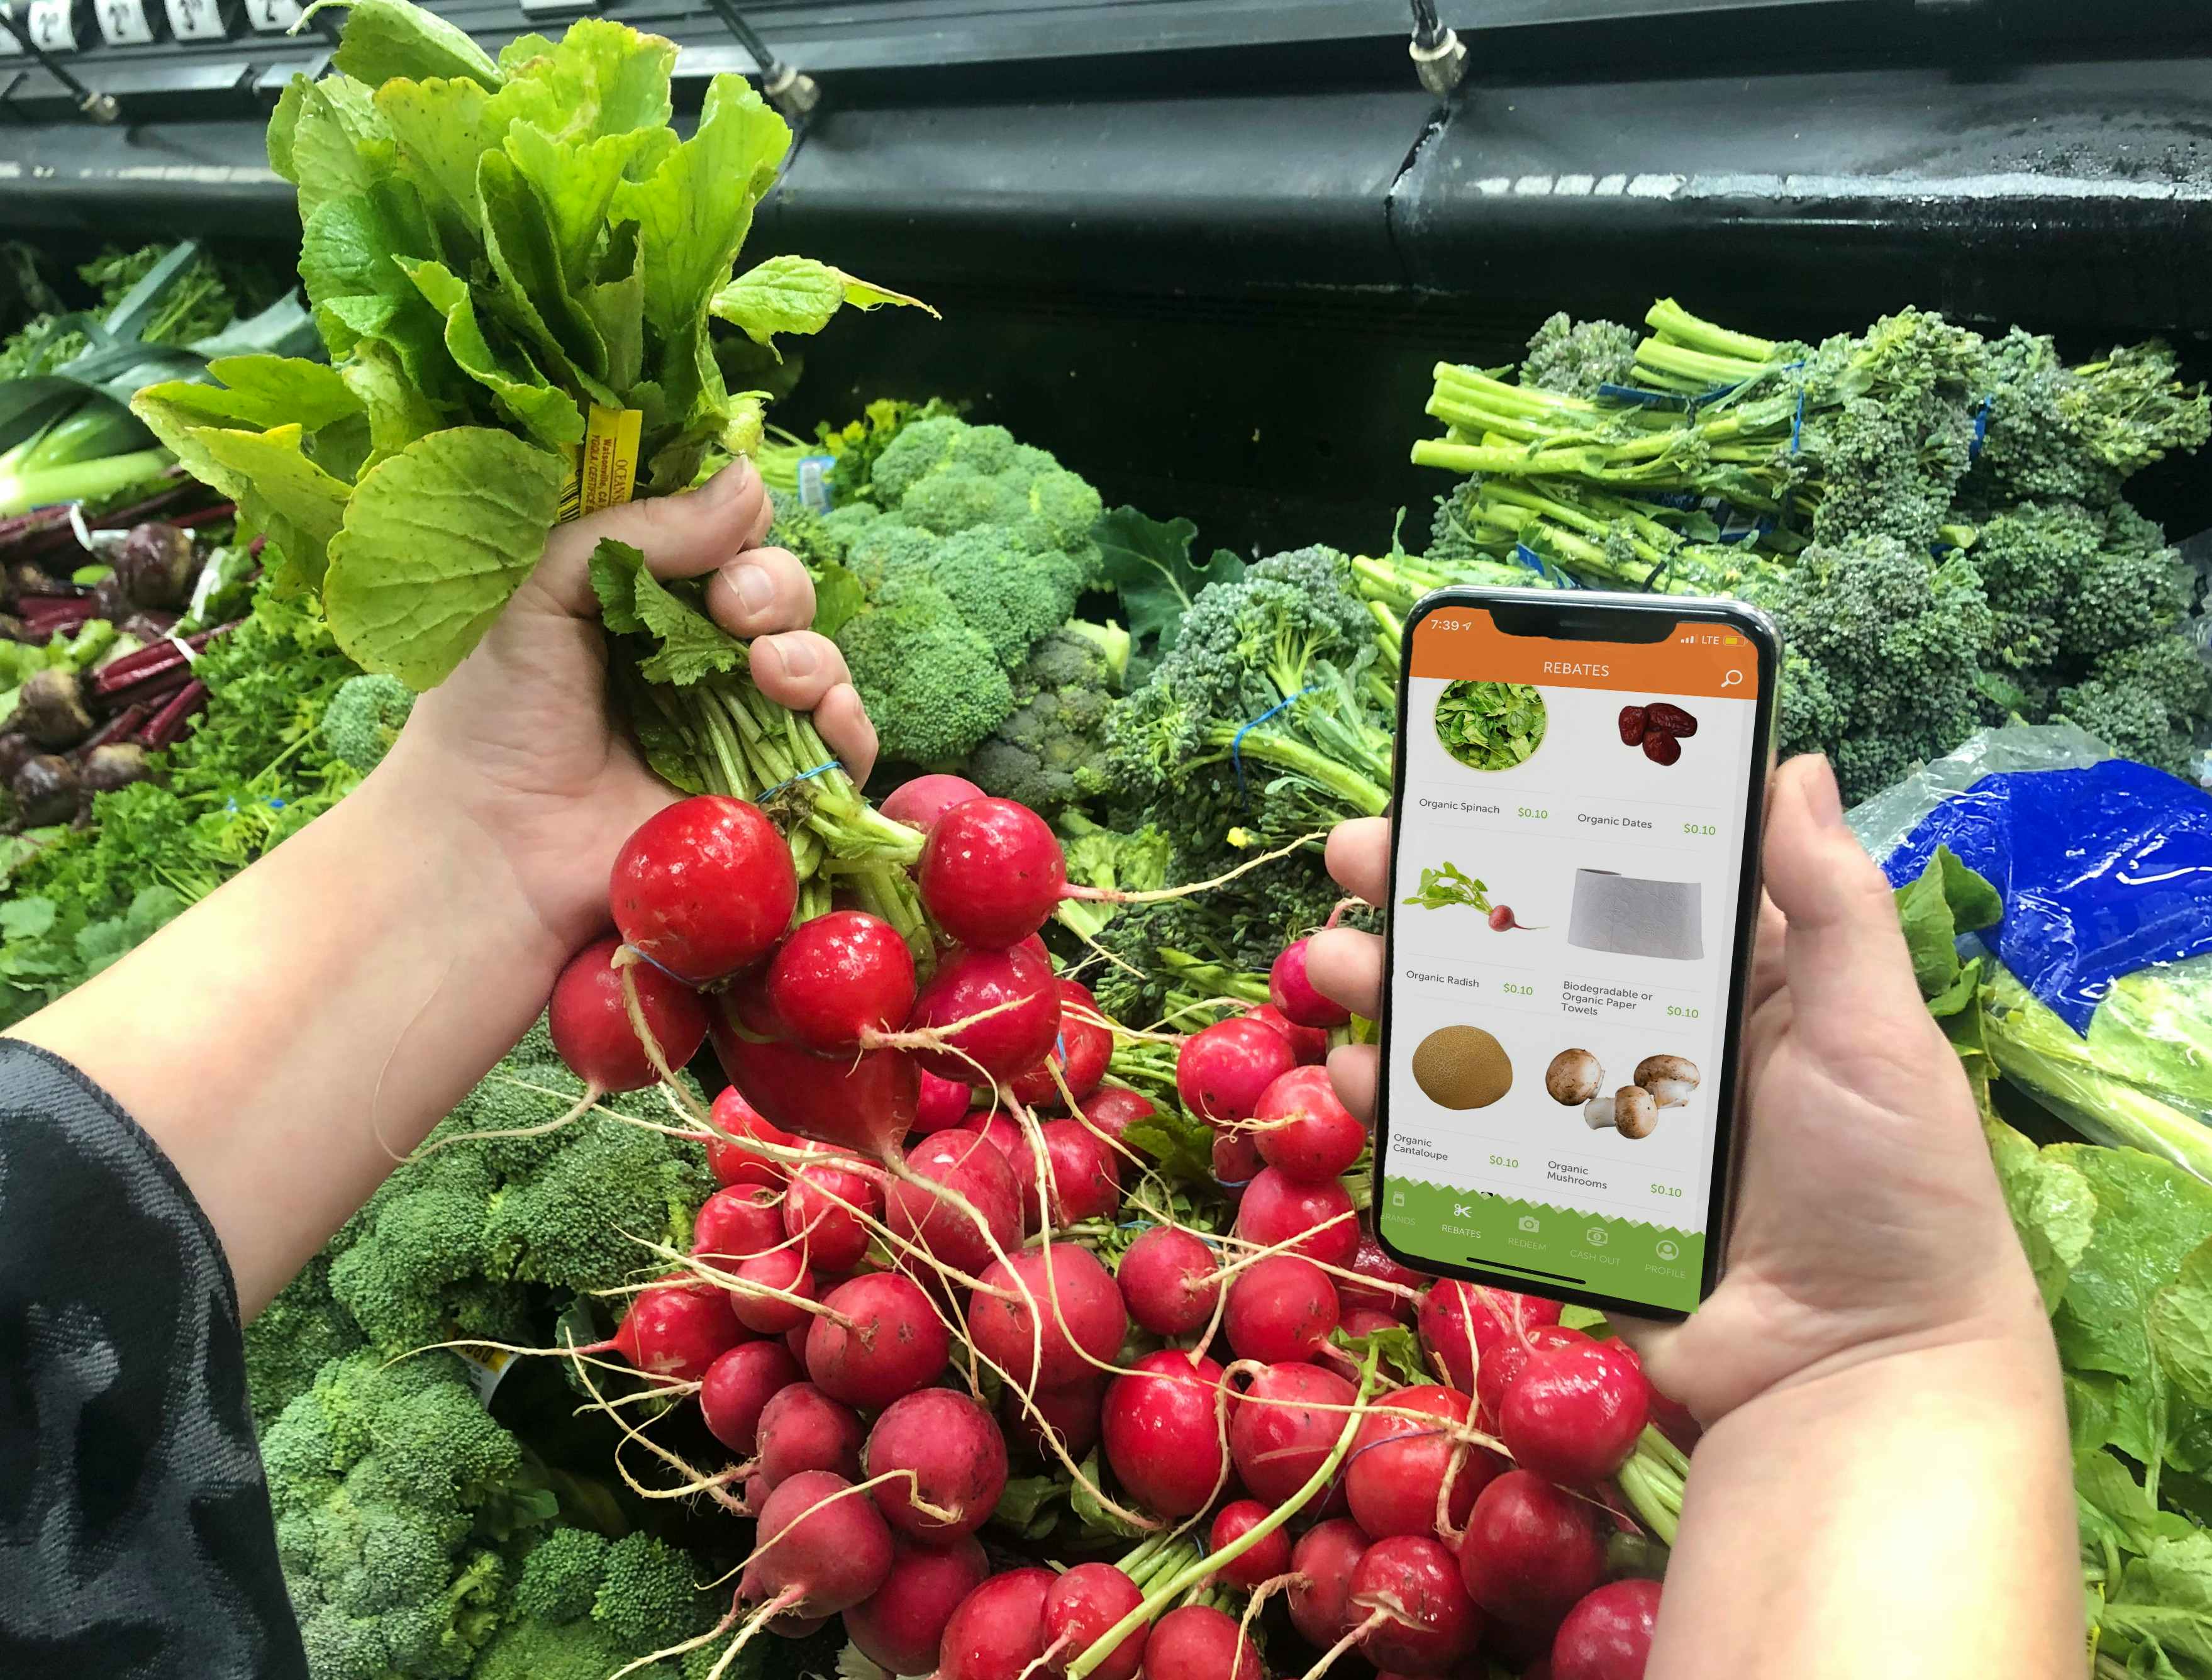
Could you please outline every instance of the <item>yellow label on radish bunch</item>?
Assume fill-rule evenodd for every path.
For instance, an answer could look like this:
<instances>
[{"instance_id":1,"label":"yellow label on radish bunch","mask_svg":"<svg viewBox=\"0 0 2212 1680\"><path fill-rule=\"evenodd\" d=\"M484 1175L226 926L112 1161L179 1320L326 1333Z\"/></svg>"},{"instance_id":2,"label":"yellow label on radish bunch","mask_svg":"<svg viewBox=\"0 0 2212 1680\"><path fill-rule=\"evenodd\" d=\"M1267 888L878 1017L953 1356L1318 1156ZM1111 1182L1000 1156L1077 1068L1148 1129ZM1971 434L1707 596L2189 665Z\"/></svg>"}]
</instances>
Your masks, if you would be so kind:
<instances>
[{"instance_id":1,"label":"yellow label on radish bunch","mask_svg":"<svg viewBox=\"0 0 2212 1680\"><path fill-rule=\"evenodd\" d=\"M641 410L612 410L593 404L588 410L586 434L581 444L564 449L568 466L562 490L556 520L563 523L632 500L638 460L642 417Z\"/></svg>"}]
</instances>

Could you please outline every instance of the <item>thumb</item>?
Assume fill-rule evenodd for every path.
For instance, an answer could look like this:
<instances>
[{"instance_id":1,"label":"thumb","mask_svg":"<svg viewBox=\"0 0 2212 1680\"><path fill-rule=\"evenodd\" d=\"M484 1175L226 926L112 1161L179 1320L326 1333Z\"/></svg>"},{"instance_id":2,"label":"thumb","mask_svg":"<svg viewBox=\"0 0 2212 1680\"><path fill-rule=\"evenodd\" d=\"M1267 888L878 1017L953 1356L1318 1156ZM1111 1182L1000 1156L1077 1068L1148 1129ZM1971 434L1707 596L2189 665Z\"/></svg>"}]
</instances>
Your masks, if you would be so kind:
<instances>
[{"instance_id":1,"label":"thumb","mask_svg":"<svg viewBox=\"0 0 2212 1680\"><path fill-rule=\"evenodd\" d=\"M774 514L765 486L751 460L740 457L696 490L630 502L554 528L530 586L550 607L570 617L596 617L599 608L589 579L589 561L601 539L619 541L641 551L653 575L664 578L691 577L713 570L763 540Z\"/></svg>"},{"instance_id":2,"label":"thumb","mask_svg":"<svg viewBox=\"0 0 2212 1680\"><path fill-rule=\"evenodd\" d=\"M1835 778L1826 758L1812 754L1791 760L1776 772L1763 861L1767 893L1786 923L1784 959L1796 1030L1826 1047L1861 1046L1870 1041L1893 1046L1926 1032L1929 1025L1887 880L1845 825Z\"/></svg>"}]
</instances>

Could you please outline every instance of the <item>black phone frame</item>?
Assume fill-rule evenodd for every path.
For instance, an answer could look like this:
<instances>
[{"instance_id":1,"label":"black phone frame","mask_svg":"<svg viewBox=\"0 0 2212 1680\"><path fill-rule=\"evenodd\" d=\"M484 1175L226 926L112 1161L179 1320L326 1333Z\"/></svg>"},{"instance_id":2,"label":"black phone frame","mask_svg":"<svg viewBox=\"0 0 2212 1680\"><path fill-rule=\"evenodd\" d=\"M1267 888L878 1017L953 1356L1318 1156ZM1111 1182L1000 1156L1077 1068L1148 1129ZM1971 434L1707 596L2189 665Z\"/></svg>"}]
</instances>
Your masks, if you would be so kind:
<instances>
[{"instance_id":1,"label":"black phone frame","mask_svg":"<svg viewBox=\"0 0 2212 1680\"><path fill-rule=\"evenodd\" d=\"M1664 612L1672 624L1712 624L1743 633L1755 651L1760 679L1746 779L1743 840L1722 1057L1714 1098L1716 1171L1711 1177L1698 1301L1708 1300L1723 1273L1741 1161L1740 1064L1749 972L1761 898L1760 863L1768 782L1771 775L1781 636L1771 618L1744 603L1726 599L1576 590L1509 589L1463 586L1439 589L1417 601L1403 619L1392 786L1404 788L1414 630L1431 612L1445 608L1537 610L1558 621L1547 633L1561 639L1656 642L1668 633L1628 636L1577 633L1588 614L1601 624L1617 623L1622 614L1645 620ZM1694 1310L1677 1310L1560 1285L1549 1274L1513 1272L1400 1251L1383 1233L1380 1214L1391 1182L1385 1174L1389 1109L1391 993L1397 971L1394 939L1401 821L1394 811L1385 882L1383 1004L1380 1022L1371 1183L1376 1240L1390 1258L1417 1270L1592 1308L1666 1322L1680 1322Z\"/></svg>"}]
</instances>

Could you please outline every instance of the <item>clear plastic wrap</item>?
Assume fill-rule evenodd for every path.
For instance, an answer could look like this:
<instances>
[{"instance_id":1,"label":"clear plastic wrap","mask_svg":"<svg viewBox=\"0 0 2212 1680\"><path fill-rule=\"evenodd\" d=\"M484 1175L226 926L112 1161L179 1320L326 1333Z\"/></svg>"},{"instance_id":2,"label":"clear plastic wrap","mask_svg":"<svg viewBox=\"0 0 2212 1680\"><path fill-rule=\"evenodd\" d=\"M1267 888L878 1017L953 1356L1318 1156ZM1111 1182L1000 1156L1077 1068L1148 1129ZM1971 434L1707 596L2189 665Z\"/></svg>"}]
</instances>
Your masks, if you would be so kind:
<instances>
[{"instance_id":1,"label":"clear plastic wrap","mask_svg":"<svg viewBox=\"0 0 2212 1680\"><path fill-rule=\"evenodd\" d=\"M1993 882L2008 905L2006 920L1980 937L1990 959L1978 1001L1985 1045L1998 1070L2079 1132L2096 1141L2147 1150L2212 1181L2212 798L2186 782L2112 757L2094 739L2067 725L1990 730L1850 813L1852 829L1898 884L1917 876L1938 841Z\"/></svg>"}]
</instances>

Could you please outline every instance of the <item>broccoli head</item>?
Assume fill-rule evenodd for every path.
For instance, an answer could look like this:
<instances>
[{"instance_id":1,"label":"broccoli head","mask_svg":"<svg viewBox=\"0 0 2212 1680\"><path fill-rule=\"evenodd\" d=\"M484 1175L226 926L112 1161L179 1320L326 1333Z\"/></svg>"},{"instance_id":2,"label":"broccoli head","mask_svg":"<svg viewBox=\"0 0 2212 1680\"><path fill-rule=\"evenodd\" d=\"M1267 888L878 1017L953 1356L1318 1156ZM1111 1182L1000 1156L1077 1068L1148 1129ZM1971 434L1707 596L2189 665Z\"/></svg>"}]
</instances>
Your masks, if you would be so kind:
<instances>
[{"instance_id":1,"label":"broccoli head","mask_svg":"<svg viewBox=\"0 0 2212 1680\"><path fill-rule=\"evenodd\" d=\"M2094 733L2117 752L2177 775L2189 775L2195 738L2212 719L2212 670L2208 670L2203 650L2192 636L2166 632L2113 653L2097 664L2085 682L2060 690L2056 697L2056 715Z\"/></svg>"},{"instance_id":2,"label":"broccoli head","mask_svg":"<svg viewBox=\"0 0 2212 1680\"><path fill-rule=\"evenodd\" d=\"M966 765L967 774L989 794L1017 800L1048 817L1108 790L1103 727L1121 678L1111 648L1117 639L1125 670L1128 636L1116 626L1069 626L1038 640L1012 678L1017 708L975 751Z\"/></svg>"},{"instance_id":3,"label":"broccoli head","mask_svg":"<svg viewBox=\"0 0 2212 1680\"><path fill-rule=\"evenodd\" d=\"M683 1642L714 1625L715 1598L696 1585L696 1567L687 1554L641 1532L612 1543L589 1530L559 1529L543 1537L524 1560L513 1592L514 1620L484 1653L471 1680L603 1680L634 1659ZM678 1664L672 1659L637 1672L657 1680L674 1680Z\"/></svg>"},{"instance_id":4,"label":"broccoli head","mask_svg":"<svg viewBox=\"0 0 2212 1680\"><path fill-rule=\"evenodd\" d=\"M306 1392L324 1365L362 1346L364 1336L354 1318L334 1298L330 1287L331 1257L319 1253L248 1324L244 1336L247 1380L256 1425L265 1429L300 1393Z\"/></svg>"},{"instance_id":5,"label":"broccoli head","mask_svg":"<svg viewBox=\"0 0 2212 1680\"><path fill-rule=\"evenodd\" d=\"M1033 645L1067 620L1073 609L1080 587L1062 553L1035 548L1011 525L975 525L939 540L923 563L927 579L944 593L959 619L983 636L1001 664L1011 670L1020 664Z\"/></svg>"},{"instance_id":6,"label":"broccoli head","mask_svg":"<svg viewBox=\"0 0 2212 1680\"><path fill-rule=\"evenodd\" d=\"M1941 558L1887 536L1842 546L1814 545L1797 557L1771 600L1791 656L1784 673L1780 746L1784 752L1818 751L1831 755L1848 802L1863 799L1930 758L1953 749L1979 725L1979 660L1992 630L1992 618L1978 575L1961 553Z\"/></svg>"},{"instance_id":7,"label":"broccoli head","mask_svg":"<svg viewBox=\"0 0 2212 1680\"><path fill-rule=\"evenodd\" d=\"M887 579L871 592L870 609L857 614L839 630L836 638L889 758L925 766L958 763L1012 712L1014 702L1009 679L986 638L960 618L942 591L922 578Z\"/></svg>"},{"instance_id":8,"label":"broccoli head","mask_svg":"<svg viewBox=\"0 0 2212 1680\"><path fill-rule=\"evenodd\" d=\"M1102 582L1102 559L1092 533L1103 506L1096 490L1042 449L1019 444L1000 426L970 426L957 418L942 417L913 423L899 433L874 464L870 494L879 507L896 510L909 522L945 537L983 525L1012 527L1034 550L1061 556L1076 589Z\"/></svg>"},{"instance_id":9,"label":"broccoli head","mask_svg":"<svg viewBox=\"0 0 2212 1680\"><path fill-rule=\"evenodd\" d=\"M382 1354L363 1350L331 1362L263 1434L262 1446L281 1559L315 1680L399 1677L461 1680L505 1612L508 1573L501 1549L553 1518L556 1505L513 1438L484 1411L463 1362L444 1353L389 1363Z\"/></svg>"},{"instance_id":10,"label":"broccoli head","mask_svg":"<svg viewBox=\"0 0 2212 1680\"><path fill-rule=\"evenodd\" d=\"M341 683L325 710L321 723L324 740L331 755L364 775L374 770L388 751L410 714L416 697L413 691L394 677L380 674L362 674Z\"/></svg>"},{"instance_id":11,"label":"broccoli head","mask_svg":"<svg viewBox=\"0 0 2212 1680\"><path fill-rule=\"evenodd\" d=\"M2074 500L2100 505L2115 500L2126 477L2172 452L2198 448L2212 435L2212 410L2203 388L2180 382L2172 350L2158 341L2112 350L2102 360L2076 367L2066 365L2050 338L2016 328L1986 346L1976 374L1978 393L1984 399L1984 439L1974 475L2004 496Z\"/></svg>"},{"instance_id":12,"label":"broccoli head","mask_svg":"<svg viewBox=\"0 0 2212 1680\"><path fill-rule=\"evenodd\" d=\"M432 1133L423 1152L393 1172L331 1246L330 1293L378 1348L394 1354L462 1335L507 1341L528 1338L541 1297L538 1284L575 1293L617 1286L651 1261L636 1236L681 1247L689 1240L691 1212L713 1188L698 1147L594 1111L551 1131L539 1129L565 1114L584 1092L558 1059L541 1022ZM602 1106L642 1119L665 1119L651 1092L602 1099Z\"/></svg>"},{"instance_id":13,"label":"broccoli head","mask_svg":"<svg viewBox=\"0 0 2212 1680\"><path fill-rule=\"evenodd\" d=\"M1595 398L1601 384L1633 385L1638 333L1625 326L1598 319L1577 323L1562 311L1547 319L1530 339L1518 375L1522 385L1582 399Z\"/></svg>"}]
</instances>

